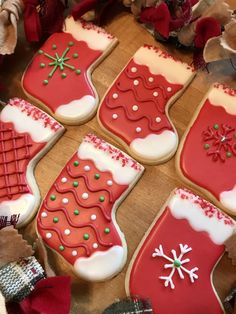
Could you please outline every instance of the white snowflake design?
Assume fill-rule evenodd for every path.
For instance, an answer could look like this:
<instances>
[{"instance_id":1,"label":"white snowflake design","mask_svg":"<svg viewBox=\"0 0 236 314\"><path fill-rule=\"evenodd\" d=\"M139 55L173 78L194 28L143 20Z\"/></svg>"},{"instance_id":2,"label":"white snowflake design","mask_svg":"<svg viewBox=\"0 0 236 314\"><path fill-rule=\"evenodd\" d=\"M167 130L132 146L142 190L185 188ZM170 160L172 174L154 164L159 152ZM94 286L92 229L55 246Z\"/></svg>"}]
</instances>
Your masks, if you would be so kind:
<instances>
[{"instance_id":1,"label":"white snowflake design","mask_svg":"<svg viewBox=\"0 0 236 314\"><path fill-rule=\"evenodd\" d=\"M191 260L188 258L182 260L183 256L187 253L193 250L192 249L192 248L187 245L179 244L180 251L180 255L177 257L176 251L173 248L171 251L173 258L171 258L164 254L164 251L162 245L159 245L159 248L155 248L154 252L151 257L162 257L168 261L172 263L168 264L165 264L164 267L165 269L172 268L171 272L170 272L169 276L161 276L159 277L160 279L165 281L163 286L168 287L169 285L171 289L172 289L176 288L172 279L177 269L178 274L181 279L185 279L184 274L185 272L189 277L191 282L194 283L195 280L198 279L198 275L194 272L198 271L198 269L199 268L195 267L190 270L189 270L183 266L183 265L187 263Z\"/></svg>"}]
</instances>

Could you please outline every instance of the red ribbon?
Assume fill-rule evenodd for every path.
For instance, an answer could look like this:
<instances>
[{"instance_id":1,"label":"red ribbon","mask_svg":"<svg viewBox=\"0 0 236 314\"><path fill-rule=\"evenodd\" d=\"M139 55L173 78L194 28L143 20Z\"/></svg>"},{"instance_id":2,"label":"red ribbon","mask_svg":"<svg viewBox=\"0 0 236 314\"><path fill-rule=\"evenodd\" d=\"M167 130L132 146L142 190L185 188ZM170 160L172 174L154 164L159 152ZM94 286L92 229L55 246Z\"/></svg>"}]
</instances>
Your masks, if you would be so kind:
<instances>
[{"instance_id":1,"label":"red ribbon","mask_svg":"<svg viewBox=\"0 0 236 314\"><path fill-rule=\"evenodd\" d=\"M8 313L21 314L69 314L70 310L71 293L70 286L71 278L63 275L58 277L51 277L38 281L32 293L27 297L19 304L14 304L14 309L12 304Z\"/></svg>"},{"instance_id":2,"label":"red ribbon","mask_svg":"<svg viewBox=\"0 0 236 314\"><path fill-rule=\"evenodd\" d=\"M42 31L39 14L38 15L37 8L38 4L39 6L39 0L24 0L25 9L24 10L24 26L26 37L29 42L35 42L39 41L42 35Z\"/></svg>"}]
</instances>

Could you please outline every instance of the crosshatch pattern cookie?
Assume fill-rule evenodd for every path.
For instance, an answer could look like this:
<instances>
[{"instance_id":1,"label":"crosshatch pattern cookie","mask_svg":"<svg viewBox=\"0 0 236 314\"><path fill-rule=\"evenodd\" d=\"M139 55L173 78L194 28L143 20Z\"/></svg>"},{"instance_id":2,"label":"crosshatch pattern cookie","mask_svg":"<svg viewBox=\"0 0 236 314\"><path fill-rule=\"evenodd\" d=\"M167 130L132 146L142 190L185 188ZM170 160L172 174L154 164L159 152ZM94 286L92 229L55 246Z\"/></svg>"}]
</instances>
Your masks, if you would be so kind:
<instances>
[{"instance_id":1,"label":"crosshatch pattern cookie","mask_svg":"<svg viewBox=\"0 0 236 314\"><path fill-rule=\"evenodd\" d=\"M236 215L236 179L235 175L236 171L236 90L231 89L221 84L216 83L211 88L199 106L195 115L184 135L177 155L177 167L178 171L185 182L201 190L207 195L220 207L231 214Z\"/></svg>"},{"instance_id":2,"label":"crosshatch pattern cookie","mask_svg":"<svg viewBox=\"0 0 236 314\"><path fill-rule=\"evenodd\" d=\"M178 142L178 135L168 115L168 111L170 106L183 92L193 78L195 74L192 67L187 64L177 60L168 54L155 47L145 45L137 51L115 81L105 96L99 108L98 117L101 126L108 132L125 145L130 154L143 163L152 164L156 164L167 160L172 157L177 148Z\"/></svg>"},{"instance_id":3,"label":"crosshatch pattern cookie","mask_svg":"<svg viewBox=\"0 0 236 314\"><path fill-rule=\"evenodd\" d=\"M126 276L126 288L127 294L136 295L142 298L146 298L150 300L154 313L163 314L197 314L201 313L216 314L223 314L224 312L222 304L213 285L212 278L213 271L225 250L224 242L234 233L236 225L235 221L208 202L186 189L176 189L171 195L158 216L144 237L133 257Z\"/></svg>"},{"instance_id":4,"label":"crosshatch pattern cookie","mask_svg":"<svg viewBox=\"0 0 236 314\"><path fill-rule=\"evenodd\" d=\"M27 68L22 79L22 86L27 95L39 103L55 117L60 121L67 124L80 124L85 122L91 118L96 112L98 103L98 95L91 81L91 72L114 47L117 43L117 39L110 35L103 29L91 24L79 20L75 22L71 16L65 20L65 24L63 32L53 34L44 44L34 57L32 61Z\"/></svg>"},{"instance_id":5,"label":"crosshatch pattern cookie","mask_svg":"<svg viewBox=\"0 0 236 314\"><path fill-rule=\"evenodd\" d=\"M118 149L92 134L88 134L83 140L78 150L64 168L49 191L43 202L37 218L37 228L39 234L47 245L58 253L73 267L76 274L85 279L91 281L99 281L109 279L118 273L123 267L126 261L127 249L124 236L116 222L115 217L116 209L139 179L144 169L140 164Z\"/></svg>"},{"instance_id":6,"label":"crosshatch pattern cookie","mask_svg":"<svg viewBox=\"0 0 236 314\"><path fill-rule=\"evenodd\" d=\"M39 205L40 195L38 188L33 175L33 171L35 166L38 161L49 149L62 134L65 130L58 122L42 111L24 100L17 98L12 98L0 113L0 228L10 225L21 227L28 223L33 216Z\"/></svg>"}]
</instances>

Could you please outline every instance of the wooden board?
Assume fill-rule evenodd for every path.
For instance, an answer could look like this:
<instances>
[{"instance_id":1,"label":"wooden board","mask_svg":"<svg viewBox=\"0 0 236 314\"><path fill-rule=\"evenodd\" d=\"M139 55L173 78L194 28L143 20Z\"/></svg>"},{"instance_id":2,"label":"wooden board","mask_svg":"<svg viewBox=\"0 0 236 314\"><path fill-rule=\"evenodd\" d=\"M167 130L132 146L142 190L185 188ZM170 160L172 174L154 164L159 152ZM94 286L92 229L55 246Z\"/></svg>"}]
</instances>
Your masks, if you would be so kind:
<instances>
[{"instance_id":1,"label":"wooden board","mask_svg":"<svg viewBox=\"0 0 236 314\"><path fill-rule=\"evenodd\" d=\"M58 274L70 274L73 278L73 285L72 289L73 295L71 313L76 314L96 314L100 312L117 299L125 297L124 283L126 270L131 256L151 223L171 191L176 187L183 185L176 174L174 162L174 158L168 162L158 166L147 166L144 175L130 194L121 205L117 213L117 220L126 237L128 246L128 260L125 268L117 277L107 282L94 284L85 282L77 278L70 272L68 267L63 263L56 256L49 252L50 261ZM100 65L93 73L93 80L101 98L120 71L138 48L145 43L158 46L187 62L191 62L192 56L191 52L181 51L172 46L162 45L154 40L152 36L134 20L133 16L127 12L122 12L118 7L117 14L112 13L113 19L104 27L119 39L119 44L111 54ZM216 81L227 83L236 89L236 73L231 66L229 61L219 63L215 63L210 66L210 73L201 70L190 86L183 95L173 106L170 111L170 116L176 127L180 138L192 116L195 109L211 84ZM118 146L112 139L104 135L99 126L96 117L85 125L77 127L67 127L67 131L64 135L45 157L39 163L35 172L42 196L44 196L66 162L78 147L83 136L89 132L93 132ZM15 54L5 59L0 75L0 81L5 83L6 89L0 96L1 100L6 100L10 97L17 96L27 99L23 93L20 82L24 69L39 46L26 43L21 28L18 44ZM214 281L217 292L223 300L236 278L236 273L229 260L225 254L214 272ZM23 232L26 238L31 240L35 236L34 229L34 221ZM232 6L234 1L230 0Z\"/></svg>"}]
</instances>

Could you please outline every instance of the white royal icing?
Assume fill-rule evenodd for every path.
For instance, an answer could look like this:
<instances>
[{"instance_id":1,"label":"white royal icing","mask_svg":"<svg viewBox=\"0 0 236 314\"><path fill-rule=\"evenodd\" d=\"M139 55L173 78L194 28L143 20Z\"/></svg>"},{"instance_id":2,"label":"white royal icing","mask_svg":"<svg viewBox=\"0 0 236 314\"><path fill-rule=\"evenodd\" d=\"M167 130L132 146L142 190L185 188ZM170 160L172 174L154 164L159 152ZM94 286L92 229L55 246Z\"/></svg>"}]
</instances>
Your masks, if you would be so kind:
<instances>
[{"instance_id":1,"label":"white royal icing","mask_svg":"<svg viewBox=\"0 0 236 314\"><path fill-rule=\"evenodd\" d=\"M81 98L76 100L74 100L67 104L63 104L58 107L55 112L58 117L63 119L68 118L78 119L82 120L86 118L88 116L95 110L96 104L96 100L93 96L89 95L86 95Z\"/></svg>"},{"instance_id":2,"label":"white royal icing","mask_svg":"<svg viewBox=\"0 0 236 314\"><path fill-rule=\"evenodd\" d=\"M180 189L182 195L187 195L187 199L178 194L174 194L169 201L167 205L170 209L173 216L177 219L187 219L187 220L193 229L199 232L204 231L208 233L210 238L215 244L220 245L224 243L233 233L235 229L235 225L226 224L223 219L218 219L217 215L212 215L212 217L208 217L205 212L198 203L194 202L201 198ZM221 211L214 207L216 211ZM226 214L225 217L229 217ZM212 207L214 206L209 203ZM189 194L191 199L189 199Z\"/></svg>"},{"instance_id":3,"label":"white royal icing","mask_svg":"<svg viewBox=\"0 0 236 314\"><path fill-rule=\"evenodd\" d=\"M180 61L174 60L173 58L164 56L162 50L156 50L152 47L140 47L134 56L133 59L136 64L142 65L146 65L151 73L156 75L160 75L164 76L166 80L174 84L180 84L185 85L190 79L194 74L192 70L189 65Z\"/></svg>"},{"instance_id":4,"label":"white royal icing","mask_svg":"<svg viewBox=\"0 0 236 314\"><path fill-rule=\"evenodd\" d=\"M1 121L6 123L9 122L13 123L15 128L16 132L20 133L24 133L27 132L31 137L34 142L38 143L45 142L49 142L55 135L55 131L49 126L45 127L44 121L40 119L39 120L35 120L29 115L27 115L27 112L22 112L20 107L8 105L6 106L5 106L1 112L0 119Z\"/></svg>"},{"instance_id":5,"label":"white royal icing","mask_svg":"<svg viewBox=\"0 0 236 314\"><path fill-rule=\"evenodd\" d=\"M122 185L123 184L129 184L133 181L139 176L140 172L130 166L122 166L122 163L118 160L113 159L109 153L97 148L95 148L93 144L83 141L79 147L78 151L78 155L81 159L88 160L92 160L100 171L109 171L112 173L114 181L118 184ZM130 159L130 157L124 153L123 154Z\"/></svg>"},{"instance_id":6,"label":"white royal icing","mask_svg":"<svg viewBox=\"0 0 236 314\"><path fill-rule=\"evenodd\" d=\"M225 191L220 193L220 202L221 202L223 206L232 211L236 213L236 184L233 189L229 191Z\"/></svg>"},{"instance_id":7,"label":"white royal icing","mask_svg":"<svg viewBox=\"0 0 236 314\"><path fill-rule=\"evenodd\" d=\"M137 138L133 140L130 144L130 147L133 152L139 156L145 159L154 161L157 159L161 159L169 155L176 149L177 145L177 137L175 133L171 131L167 130L166 130L159 134L150 134L148 135L144 138Z\"/></svg>"},{"instance_id":8,"label":"white royal icing","mask_svg":"<svg viewBox=\"0 0 236 314\"><path fill-rule=\"evenodd\" d=\"M63 32L64 31L65 33L69 33L78 41L82 41L86 42L90 49L96 50L105 51L113 41L116 41L116 38L113 37L109 34L105 32L105 30L90 23L83 22L85 26L85 27L84 28L80 20L76 21L71 17L69 17L65 19ZM88 27L86 27L87 24ZM91 27L89 26L92 25Z\"/></svg>"},{"instance_id":9,"label":"white royal icing","mask_svg":"<svg viewBox=\"0 0 236 314\"><path fill-rule=\"evenodd\" d=\"M210 90L207 96L207 97L212 105L215 106L219 106L223 107L226 111L228 113L232 115L236 115L236 94L233 96L232 96L225 92L223 88L219 86L213 86Z\"/></svg>"},{"instance_id":10,"label":"white royal icing","mask_svg":"<svg viewBox=\"0 0 236 314\"><path fill-rule=\"evenodd\" d=\"M12 215L16 215L21 214L17 223L18 225L25 222L27 220L28 220L34 209L36 200L34 195L27 193L29 194L22 194L18 199L14 200L8 200L1 202L0 206L0 210L1 216L6 216L10 217Z\"/></svg>"},{"instance_id":11,"label":"white royal icing","mask_svg":"<svg viewBox=\"0 0 236 314\"><path fill-rule=\"evenodd\" d=\"M123 267L125 259L125 253L124 249L120 246L114 246L106 251L102 251L93 253L90 257L86 258L87 257L78 258L74 264L74 268L77 274L84 279L90 281L102 281L114 276L114 274L118 273Z\"/></svg>"}]
</instances>

